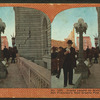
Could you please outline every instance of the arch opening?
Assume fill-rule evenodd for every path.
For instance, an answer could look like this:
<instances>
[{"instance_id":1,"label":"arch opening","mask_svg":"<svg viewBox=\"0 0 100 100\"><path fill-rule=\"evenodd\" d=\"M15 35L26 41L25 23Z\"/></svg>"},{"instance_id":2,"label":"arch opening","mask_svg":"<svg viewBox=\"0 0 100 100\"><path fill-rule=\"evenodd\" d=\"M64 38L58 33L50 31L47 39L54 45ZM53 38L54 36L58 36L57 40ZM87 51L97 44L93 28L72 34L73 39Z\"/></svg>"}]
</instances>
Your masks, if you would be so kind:
<instances>
[{"instance_id":1,"label":"arch opening","mask_svg":"<svg viewBox=\"0 0 100 100\"><path fill-rule=\"evenodd\" d=\"M86 49L87 46L90 45L91 45L90 48L93 47L95 47L94 35L95 37L98 33L98 21L96 7L84 7L82 8L73 8L65 10L57 14L54 19L51 25L51 27L52 31L51 29L52 38L51 36L52 40L52 46L54 46L53 44L55 43L56 46L60 44L58 43L57 42L61 41L59 42L63 44L61 45L67 46L61 42L63 42L68 39L72 39L75 43L76 48L78 49L80 49L76 47L78 47L78 39L79 35L77 34L76 33L76 32L73 25L77 22L79 18L83 18L86 23L88 24L88 28L86 34L84 34L84 45L84 49ZM58 41L55 42L55 40L56 40ZM85 39L85 38L89 38L87 39ZM74 40L73 38L74 36ZM87 43L88 45L86 45ZM91 44L88 44L89 43Z\"/></svg>"},{"instance_id":2,"label":"arch opening","mask_svg":"<svg viewBox=\"0 0 100 100\"><path fill-rule=\"evenodd\" d=\"M5 12L6 18L4 19L4 17L2 14L3 21L8 24L6 26L5 33L6 33L7 33L8 40L8 44L9 42L11 47L12 45L11 35L13 36L14 32L15 34L15 38L16 46L18 50L19 55L36 63L39 65L43 66L44 68L44 62L43 58L44 58L43 56L46 55L51 56L47 53L51 51L50 50L51 45L47 45L50 44L51 35L50 34L52 33L48 32L47 27L48 29L48 24L52 24L50 22L50 20L46 14L39 10L33 9L34 8L18 7L2 7L3 10L1 11L4 12L5 9ZM42 45L44 45L46 50L46 53L43 55L42 52L44 52L44 49ZM43 31L42 30L46 31L44 32L44 36L42 38L42 35L41 35ZM8 15L12 15L14 16L10 16L10 19ZM49 57L46 58L48 59L51 57L47 58ZM44 28L44 29L42 28L43 26ZM46 61L47 63L49 62L47 61ZM12 22L10 21L13 20ZM47 67L48 69L48 64ZM49 67L50 69L50 64ZM5 19L7 19L6 21ZM3 34L5 35L7 35L5 34ZM6 12L7 11L9 12ZM8 34L9 33L11 34ZM48 34L50 35L47 35Z\"/></svg>"}]
</instances>

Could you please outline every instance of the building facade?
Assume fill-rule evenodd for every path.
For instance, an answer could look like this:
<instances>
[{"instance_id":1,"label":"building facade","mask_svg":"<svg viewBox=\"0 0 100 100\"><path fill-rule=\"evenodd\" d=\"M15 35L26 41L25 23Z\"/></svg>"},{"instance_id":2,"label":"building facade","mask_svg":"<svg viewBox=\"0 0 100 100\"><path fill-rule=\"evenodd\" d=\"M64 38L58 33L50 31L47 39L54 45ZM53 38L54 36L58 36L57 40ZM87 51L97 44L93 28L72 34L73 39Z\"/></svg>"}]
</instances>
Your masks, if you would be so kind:
<instances>
[{"instance_id":1,"label":"building facade","mask_svg":"<svg viewBox=\"0 0 100 100\"><path fill-rule=\"evenodd\" d=\"M1 36L1 50L3 50L6 45L6 48L8 48L8 41L6 36Z\"/></svg>"},{"instance_id":2,"label":"building facade","mask_svg":"<svg viewBox=\"0 0 100 100\"><path fill-rule=\"evenodd\" d=\"M44 13L38 10L30 8L18 7L14 7L15 15L15 30L16 34L15 39L17 48L20 56L21 56L30 60L31 60L39 65L40 65L46 68L51 69L51 55L50 51L51 47L51 23L47 15Z\"/></svg>"},{"instance_id":3,"label":"building facade","mask_svg":"<svg viewBox=\"0 0 100 100\"><path fill-rule=\"evenodd\" d=\"M88 36L84 36L83 39L83 49L86 50L87 48L88 45L90 49L91 48L92 48L91 38ZM77 37L77 50L79 50L79 37Z\"/></svg>"},{"instance_id":4,"label":"building facade","mask_svg":"<svg viewBox=\"0 0 100 100\"><path fill-rule=\"evenodd\" d=\"M67 44L66 41L54 40L53 38L51 41L51 46L54 47L60 47L60 46L64 48L68 45Z\"/></svg>"}]
</instances>

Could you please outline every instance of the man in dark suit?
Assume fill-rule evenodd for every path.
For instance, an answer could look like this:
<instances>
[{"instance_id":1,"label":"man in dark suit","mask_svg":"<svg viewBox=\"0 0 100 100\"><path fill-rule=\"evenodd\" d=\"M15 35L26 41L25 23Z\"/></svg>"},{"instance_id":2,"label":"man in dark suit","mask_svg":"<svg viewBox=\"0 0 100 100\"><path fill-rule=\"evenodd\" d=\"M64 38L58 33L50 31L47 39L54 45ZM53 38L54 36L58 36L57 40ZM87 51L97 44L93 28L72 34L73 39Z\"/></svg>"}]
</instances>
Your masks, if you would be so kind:
<instances>
[{"instance_id":1,"label":"man in dark suit","mask_svg":"<svg viewBox=\"0 0 100 100\"><path fill-rule=\"evenodd\" d=\"M86 53L86 59L90 57L89 56L90 51L89 46L87 46Z\"/></svg>"},{"instance_id":2,"label":"man in dark suit","mask_svg":"<svg viewBox=\"0 0 100 100\"><path fill-rule=\"evenodd\" d=\"M4 47L3 51L4 59L5 57L8 63L9 55L9 51L6 47L5 45L5 49Z\"/></svg>"},{"instance_id":3,"label":"man in dark suit","mask_svg":"<svg viewBox=\"0 0 100 100\"><path fill-rule=\"evenodd\" d=\"M69 83L70 85L74 85L72 81L73 79L73 69L76 65L75 54L75 50L72 46L73 42L70 40L68 40L67 44L67 48L65 48L64 53L65 57L63 66L64 76L64 87L68 86L67 85L67 75L69 71Z\"/></svg>"}]
</instances>

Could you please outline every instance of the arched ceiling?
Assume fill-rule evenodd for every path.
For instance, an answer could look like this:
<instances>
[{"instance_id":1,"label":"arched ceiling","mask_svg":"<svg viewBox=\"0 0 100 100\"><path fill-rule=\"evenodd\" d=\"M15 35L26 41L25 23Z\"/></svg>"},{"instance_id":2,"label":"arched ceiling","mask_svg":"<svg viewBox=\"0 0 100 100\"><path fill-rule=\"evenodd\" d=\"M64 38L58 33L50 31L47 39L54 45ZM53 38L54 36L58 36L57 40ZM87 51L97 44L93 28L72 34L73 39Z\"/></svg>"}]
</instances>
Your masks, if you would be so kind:
<instances>
[{"instance_id":1,"label":"arched ceiling","mask_svg":"<svg viewBox=\"0 0 100 100\"><path fill-rule=\"evenodd\" d=\"M73 3L75 4L70 3L70 4L67 3L63 4L65 3L59 4L61 3L57 4L59 3L41 3L43 4L37 3L21 3L23 4L17 3L1 3L0 6L3 7L24 7L33 8L39 10L41 10L43 12L50 18L51 22L52 22L55 16L62 11L65 10L72 8L85 7L100 7L100 4L88 4L90 3L83 4L75 3L77 4Z\"/></svg>"}]
</instances>

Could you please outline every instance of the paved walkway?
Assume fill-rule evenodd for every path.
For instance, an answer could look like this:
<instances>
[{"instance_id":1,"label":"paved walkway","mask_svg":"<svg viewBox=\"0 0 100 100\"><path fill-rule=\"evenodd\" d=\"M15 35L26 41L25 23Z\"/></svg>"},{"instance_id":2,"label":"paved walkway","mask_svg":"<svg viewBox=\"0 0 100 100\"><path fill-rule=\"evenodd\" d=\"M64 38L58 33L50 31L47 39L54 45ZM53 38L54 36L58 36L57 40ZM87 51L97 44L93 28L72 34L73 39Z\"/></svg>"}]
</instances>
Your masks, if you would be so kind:
<instances>
[{"instance_id":1,"label":"paved walkway","mask_svg":"<svg viewBox=\"0 0 100 100\"><path fill-rule=\"evenodd\" d=\"M63 74L63 69L61 69L61 72L59 80L57 77L56 79L56 75L51 76L51 88L64 88L64 75ZM81 76L81 74L75 74L75 70L74 73L73 78L73 82L75 85ZM74 88L76 86L67 84L67 87L65 87L66 88Z\"/></svg>"},{"instance_id":2,"label":"paved walkway","mask_svg":"<svg viewBox=\"0 0 100 100\"><path fill-rule=\"evenodd\" d=\"M100 88L100 63L99 64L95 64L90 68L91 76L90 74L89 78L82 82L80 88Z\"/></svg>"},{"instance_id":3,"label":"paved walkway","mask_svg":"<svg viewBox=\"0 0 100 100\"><path fill-rule=\"evenodd\" d=\"M55 77L57 76L55 75L51 76L51 88L64 88L64 78L63 72L63 68L61 71L61 74L59 79ZM75 71L73 69L73 83L76 85L71 85L67 84L67 87L65 87L66 88L76 88L78 84L79 84L81 79L79 78L81 78L81 74L75 74ZM88 62L87 61L83 62L88 66ZM77 63L78 65L78 60Z\"/></svg>"},{"instance_id":4,"label":"paved walkway","mask_svg":"<svg viewBox=\"0 0 100 100\"><path fill-rule=\"evenodd\" d=\"M0 80L0 88L27 88L27 85L26 85L24 80L21 74L20 73L20 72L16 64L10 64L7 69L8 69L8 75L6 79Z\"/></svg>"}]
</instances>

